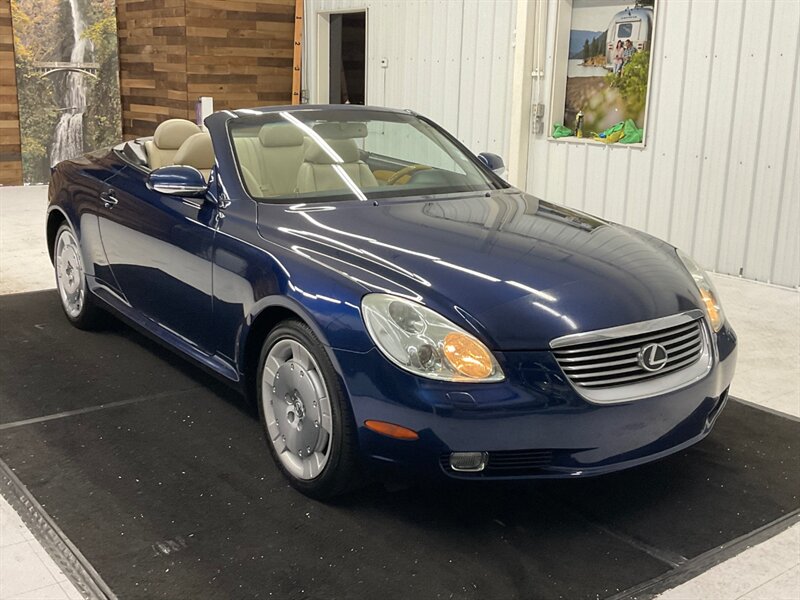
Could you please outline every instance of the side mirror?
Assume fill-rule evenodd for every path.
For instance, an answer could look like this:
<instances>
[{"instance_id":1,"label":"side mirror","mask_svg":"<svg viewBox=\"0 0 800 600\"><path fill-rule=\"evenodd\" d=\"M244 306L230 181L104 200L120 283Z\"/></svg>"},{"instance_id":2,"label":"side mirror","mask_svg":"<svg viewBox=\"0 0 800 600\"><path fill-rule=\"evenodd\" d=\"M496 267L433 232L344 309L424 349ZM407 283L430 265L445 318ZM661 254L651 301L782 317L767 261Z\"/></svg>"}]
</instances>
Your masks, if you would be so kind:
<instances>
[{"instance_id":1,"label":"side mirror","mask_svg":"<svg viewBox=\"0 0 800 600\"><path fill-rule=\"evenodd\" d=\"M496 174L502 176L505 171L505 165L503 159L497 154L487 152L478 153L478 158L491 170Z\"/></svg>"},{"instance_id":2,"label":"side mirror","mask_svg":"<svg viewBox=\"0 0 800 600\"><path fill-rule=\"evenodd\" d=\"M147 188L166 195L172 195L186 197L203 197L207 192L208 186L202 173L194 167L183 165L172 165L158 168L149 173L147 180Z\"/></svg>"}]
</instances>

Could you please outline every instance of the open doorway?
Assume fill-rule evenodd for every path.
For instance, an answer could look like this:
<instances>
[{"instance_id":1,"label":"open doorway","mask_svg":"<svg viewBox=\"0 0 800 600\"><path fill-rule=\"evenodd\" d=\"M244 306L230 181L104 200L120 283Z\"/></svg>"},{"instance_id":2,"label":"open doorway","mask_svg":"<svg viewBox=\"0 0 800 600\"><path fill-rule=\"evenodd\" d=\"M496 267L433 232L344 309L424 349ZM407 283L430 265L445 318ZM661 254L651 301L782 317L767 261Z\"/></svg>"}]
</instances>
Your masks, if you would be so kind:
<instances>
[{"instance_id":1,"label":"open doorway","mask_svg":"<svg viewBox=\"0 0 800 600\"><path fill-rule=\"evenodd\" d=\"M329 65L328 80L329 104L365 104L366 74L366 12L353 12L351 13L335 13L330 15L329 44Z\"/></svg>"}]
</instances>

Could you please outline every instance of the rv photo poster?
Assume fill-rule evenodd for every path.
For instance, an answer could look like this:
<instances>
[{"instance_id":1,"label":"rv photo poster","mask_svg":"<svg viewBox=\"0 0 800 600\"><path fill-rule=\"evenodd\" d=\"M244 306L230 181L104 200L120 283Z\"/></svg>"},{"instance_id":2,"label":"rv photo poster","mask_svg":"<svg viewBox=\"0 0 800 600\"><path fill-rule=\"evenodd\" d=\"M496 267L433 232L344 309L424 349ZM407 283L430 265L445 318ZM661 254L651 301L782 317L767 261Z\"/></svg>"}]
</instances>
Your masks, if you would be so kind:
<instances>
[{"instance_id":1,"label":"rv photo poster","mask_svg":"<svg viewBox=\"0 0 800 600\"><path fill-rule=\"evenodd\" d=\"M650 54L654 30L654 0L641 0L635 3L612 0L575 0L572 4L563 125L583 137L598 135L617 124L630 119L640 129L644 128L649 78Z\"/></svg>"}]
</instances>

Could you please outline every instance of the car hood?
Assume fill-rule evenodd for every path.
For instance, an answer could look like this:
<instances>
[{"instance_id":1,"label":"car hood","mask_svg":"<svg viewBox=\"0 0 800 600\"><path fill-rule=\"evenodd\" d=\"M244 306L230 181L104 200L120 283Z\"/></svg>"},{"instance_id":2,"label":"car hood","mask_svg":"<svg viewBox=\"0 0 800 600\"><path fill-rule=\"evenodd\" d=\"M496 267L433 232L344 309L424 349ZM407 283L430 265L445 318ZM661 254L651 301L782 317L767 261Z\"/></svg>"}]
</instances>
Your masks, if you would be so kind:
<instances>
[{"instance_id":1,"label":"car hood","mask_svg":"<svg viewBox=\"0 0 800 600\"><path fill-rule=\"evenodd\" d=\"M494 350L543 350L555 337L662 317L700 306L692 279L678 261L672 247L649 236L513 190L468 196L373 202L295 205L291 207L259 204L259 231L261 236L362 285L366 291L387 291L415 298L477 334Z\"/></svg>"}]
</instances>

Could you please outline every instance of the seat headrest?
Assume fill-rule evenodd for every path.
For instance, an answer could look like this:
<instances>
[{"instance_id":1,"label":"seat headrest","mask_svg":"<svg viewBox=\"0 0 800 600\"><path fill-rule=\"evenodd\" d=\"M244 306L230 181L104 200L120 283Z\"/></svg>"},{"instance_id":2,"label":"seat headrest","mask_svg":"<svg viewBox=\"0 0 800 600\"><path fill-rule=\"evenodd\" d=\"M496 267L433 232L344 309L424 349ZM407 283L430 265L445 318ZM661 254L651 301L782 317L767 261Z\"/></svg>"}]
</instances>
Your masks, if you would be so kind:
<instances>
[{"instance_id":1,"label":"seat headrest","mask_svg":"<svg viewBox=\"0 0 800 600\"><path fill-rule=\"evenodd\" d=\"M362 138L366 137L368 133L366 123L360 122L329 122L316 125L313 129L323 138L327 140L331 139L338 140L358 138Z\"/></svg>"},{"instance_id":2,"label":"seat headrest","mask_svg":"<svg viewBox=\"0 0 800 600\"><path fill-rule=\"evenodd\" d=\"M330 149L341 158L341 163L353 163L359 161L359 149L354 139L347 139L335 140L331 139L326 141ZM319 164L339 164L339 162L317 143L312 141L305 153L305 161L310 163Z\"/></svg>"},{"instance_id":3,"label":"seat headrest","mask_svg":"<svg viewBox=\"0 0 800 600\"><path fill-rule=\"evenodd\" d=\"M261 145L265 147L285 147L302 146L304 138L303 134L296 126L289 124L266 124L261 127L258 135Z\"/></svg>"},{"instance_id":4,"label":"seat headrest","mask_svg":"<svg viewBox=\"0 0 800 600\"><path fill-rule=\"evenodd\" d=\"M153 140L157 148L174 150L180 148L186 139L195 134L201 132L201 128L189 120L183 119L170 119L161 123L155 130Z\"/></svg>"},{"instance_id":5,"label":"seat headrest","mask_svg":"<svg viewBox=\"0 0 800 600\"><path fill-rule=\"evenodd\" d=\"M207 170L213 168L215 160L211 138L209 134L204 132L200 132L189 137L180 147L176 153L172 164L193 166L199 170Z\"/></svg>"}]
</instances>

